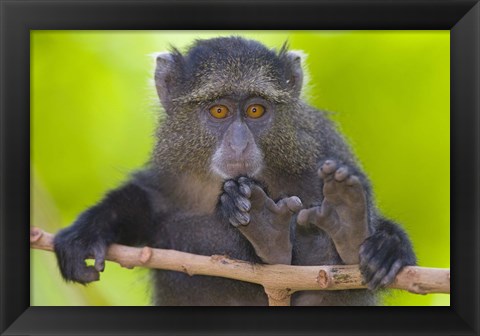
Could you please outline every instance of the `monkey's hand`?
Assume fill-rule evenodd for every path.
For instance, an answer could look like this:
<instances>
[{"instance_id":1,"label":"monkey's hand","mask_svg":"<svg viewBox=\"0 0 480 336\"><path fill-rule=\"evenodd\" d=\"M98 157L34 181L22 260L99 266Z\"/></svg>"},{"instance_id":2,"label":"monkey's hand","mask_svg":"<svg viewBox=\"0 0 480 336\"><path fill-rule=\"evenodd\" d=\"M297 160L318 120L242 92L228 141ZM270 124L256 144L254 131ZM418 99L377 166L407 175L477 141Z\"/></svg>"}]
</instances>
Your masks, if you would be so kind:
<instances>
[{"instance_id":1,"label":"monkey's hand","mask_svg":"<svg viewBox=\"0 0 480 336\"><path fill-rule=\"evenodd\" d=\"M90 282L99 280L99 272L103 272L105 265L105 257L108 244L104 237L101 237L100 232L83 232L75 225L60 231L55 237L54 242L54 250L56 254L59 268L62 276L66 281L71 281L86 284ZM85 262L86 258L95 258L94 266L87 266Z\"/></svg>"},{"instance_id":2,"label":"monkey's hand","mask_svg":"<svg viewBox=\"0 0 480 336\"><path fill-rule=\"evenodd\" d=\"M391 283L402 268L407 265L416 265L416 258L412 246L406 233L397 225L381 217L377 222L374 233L363 243L360 249L360 270L369 289L374 289L386 286Z\"/></svg>"},{"instance_id":3,"label":"monkey's hand","mask_svg":"<svg viewBox=\"0 0 480 336\"><path fill-rule=\"evenodd\" d=\"M297 220L299 225L313 224L325 231L330 235L341 258L347 264L359 264L365 282L369 289L373 290L390 284L404 265L415 265L415 256L407 235L396 225L383 219L378 219L375 228L375 232L370 232L367 211L367 201L365 189L358 176L352 174L352 170L346 166L342 166L332 160L327 160L318 171L319 176L323 179L323 186L324 200L320 206L300 211Z\"/></svg>"},{"instance_id":4,"label":"monkey's hand","mask_svg":"<svg viewBox=\"0 0 480 336\"><path fill-rule=\"evenodd\" d=\"M265 263L272 264L290 264L292 256L292 244L290 240L290 225L293 214L297 212L302 208L302 204L299 198L294 196L282 199L275 203L271 198L269 198L263 189L258 183L251 179L246 177L240 177L237 179L227 180L224 184L219 204L221 212L231 225L239 229L242 234L247 238L254 248L256 253Z\"/></svg>"},{"instance_id":5,"label":"monkey's hand","mask_svg":"<svg viewBox=\"0 0 480 336\"><path fill-rule=\"evenodd\" d=\"M152 210L148 195L144 188L140 187L136 180L132 180L118 188L109 192L102 201L83 212L77 219L73 225L60 231L54 239L54 248L61 273L65 280L78 282L84 284L94 281L99 280L99 272L104 271L104 263L107 247L113 243L135 246L143 246L151 243L151 232L153 232ZM86 258L92 258L96 260L93 266L88 266L84 263Z\"/></svg>"},{"instance_id":6,"label":"monkey's hand","mask_svg":"<svg viewBox=\"0 0 480 336\"><path fill-rule=\"evenodd\" d=\"M318 174L323 181L323 189L324 199L321 205L300 211L297 219L298 225L303 225L312 224L322 229L331 237L342 260L347 264L357 264L361 261L359 253L361 245L369 235L366 192L358 176L352 174L351 170L346 166L342 166L331 160L327 160L319 169Z\"/></svg>"}]
</instances>

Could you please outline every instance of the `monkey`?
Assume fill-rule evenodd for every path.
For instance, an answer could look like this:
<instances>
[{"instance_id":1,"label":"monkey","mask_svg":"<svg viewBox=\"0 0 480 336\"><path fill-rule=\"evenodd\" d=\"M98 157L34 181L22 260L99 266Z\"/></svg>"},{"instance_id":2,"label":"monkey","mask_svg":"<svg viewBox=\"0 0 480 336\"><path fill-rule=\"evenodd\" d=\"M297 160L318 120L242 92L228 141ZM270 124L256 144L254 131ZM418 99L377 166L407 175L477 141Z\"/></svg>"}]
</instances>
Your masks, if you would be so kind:
<instances>
[{"instance_id":1,"label":"monkey","mask_svg":"<svg viewBox=\"0 0 480 336\"><path fill-rule=\"evenodd\" d=\"M99 280L99 272L104 272L106 249L112 243L177 250L203 255L219 254L253 263L299 265L359 264L366 288L337 291L303 291L292 294L291 305L380 305L379 290L389 285L404 266L416 264L416 258L408 235L398 224L382 216L375 204L371 185L348 144L326 112L310 106L301 95L304 82L302 54L289 49L286 43L278 50L268 48L259 42L236 36L197 40L183 53L175 48L157 55L154 75L156 92L166 115L158 125L151 157L145 166L132 174L124 184L109 192L96 204L81 213L72 225L59 231L54 240L54 249L61 274L65 280L85 284ZM268 305L267 298L260 285L229 279L152 269L153 305ZM84 262L87 257L94 258L94 264L88 267Z\"/></svg>"}]
</instances>

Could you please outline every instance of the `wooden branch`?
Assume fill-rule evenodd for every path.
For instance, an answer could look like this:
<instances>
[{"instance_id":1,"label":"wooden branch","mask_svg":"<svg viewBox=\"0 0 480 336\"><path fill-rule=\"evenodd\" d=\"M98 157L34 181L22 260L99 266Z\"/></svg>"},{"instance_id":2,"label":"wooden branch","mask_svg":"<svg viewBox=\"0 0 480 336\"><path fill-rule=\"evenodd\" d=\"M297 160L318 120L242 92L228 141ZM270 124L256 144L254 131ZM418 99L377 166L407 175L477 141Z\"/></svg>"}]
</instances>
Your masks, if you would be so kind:
<instances>
[{"instance_id":1,"label":"wooden branch","mask_svg":"<svg viewBox=\"0 0 480 336\"><path fill-rule=\"evenodd\" d=\"M357 265L319 266L263 265L237 260L222 255L202 256L173 250L155 249L148 247L139 248L113 244L108 249L106 259L118 263L125 268L132 268L137 266L183 272L191 275L204 275L217 276L259 284L263 286L268 297L270 305L290 305L290 295L296 291L307 290L338 290L367 288L362 283L362 277ZM450 293L450 270L446 269L406 266L397 276L395 281L387 287L392 288L406 290L412 293L420 294L435 293ZM30 248L53 251L53 235L45 232L38 228L30 228Z\"/></svg>"}]
</instances>

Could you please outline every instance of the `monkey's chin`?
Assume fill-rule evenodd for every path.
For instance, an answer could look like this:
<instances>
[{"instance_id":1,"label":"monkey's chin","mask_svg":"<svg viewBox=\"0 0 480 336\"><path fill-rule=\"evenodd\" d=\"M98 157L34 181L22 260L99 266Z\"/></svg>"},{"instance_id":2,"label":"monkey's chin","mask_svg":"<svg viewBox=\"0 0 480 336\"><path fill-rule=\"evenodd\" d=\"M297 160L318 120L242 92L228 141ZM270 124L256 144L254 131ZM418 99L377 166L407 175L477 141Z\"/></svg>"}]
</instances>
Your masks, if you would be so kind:
<instances>
[{"instance_id":1,"label":"monkey's chin","mask_svg":"<svg viewBox=\"0 0 480 336\"><path fill-rule=\"evenodd\" d=\"M220 165L212 164L211 169L214 174L219 176L224 179L229 179L241 176L257 177L260 173L262 169L262 166L257 164L251 164L242 162L227 163Z\"/></svg>"}]
</instances>

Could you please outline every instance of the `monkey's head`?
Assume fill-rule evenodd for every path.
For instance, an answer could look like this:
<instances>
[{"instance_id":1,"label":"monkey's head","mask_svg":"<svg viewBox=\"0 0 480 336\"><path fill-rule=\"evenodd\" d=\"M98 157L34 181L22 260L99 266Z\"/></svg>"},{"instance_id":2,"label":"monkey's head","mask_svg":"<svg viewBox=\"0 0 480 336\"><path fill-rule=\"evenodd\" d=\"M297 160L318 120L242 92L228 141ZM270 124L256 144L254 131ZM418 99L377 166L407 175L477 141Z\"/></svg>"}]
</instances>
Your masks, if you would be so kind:
<instances>
[{"instance_id":1,"label":"monkey's head","mask_svg":"<svg viewBox=\"0 0 480 336\"><path fill-rule=\"evenodd\" d=\"M284 45L278 53L257 42L237 37L197 40L184 55L177 50L157 55L155 77L156 88L167 117L160 130L155 159L158 164L168 165L177 171L184 170L216 175L222 178L232 178L242 174L257 178L267 169L288 169L289 164L298 167L298 145L295 115L298 108L303 78L300 54L287 50ZM169 164L165 162L166 155L175 159Z\"/></svg>"}]
</instances>

